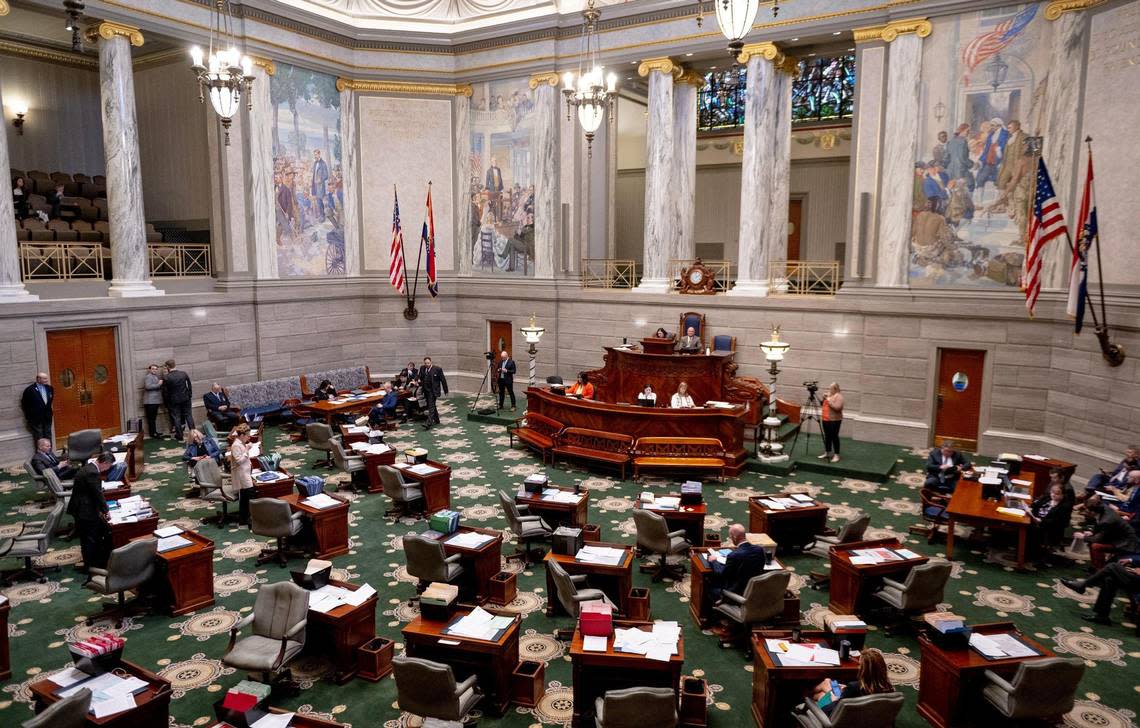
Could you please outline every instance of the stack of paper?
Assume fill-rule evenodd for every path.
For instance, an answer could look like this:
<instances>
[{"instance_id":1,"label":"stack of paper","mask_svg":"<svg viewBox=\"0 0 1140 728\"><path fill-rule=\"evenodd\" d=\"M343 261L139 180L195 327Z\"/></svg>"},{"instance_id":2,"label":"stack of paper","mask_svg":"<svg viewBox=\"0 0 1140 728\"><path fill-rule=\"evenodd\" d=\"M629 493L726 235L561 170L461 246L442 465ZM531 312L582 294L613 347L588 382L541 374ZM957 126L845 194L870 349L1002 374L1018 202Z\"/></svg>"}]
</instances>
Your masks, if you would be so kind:
<instances>
[{"instance_id":1,"label":"stack of paper","mask_svg":"<svg viewBox=\"0 0 1140 728\"><path fill-rule=\"evenodd\" d=\"M157 552L164 552L192 545L193 542L179 535L175 535L158 539L157 548Z\"/></svg>"},{"instance_id":2,"label":"stack of paper","mask_svg":"<svg viewBox=\"0 0 1140 728\"><path fill-rule=\"evenodd\" d=\"M422 476L426 476L438 472L439 469L426 463L422 463L410 466L406 469L412 473Z\"/></svg>"},{"instance_id":3,"label":"stack of paper","mask_svg":"<svg viewBox=\"0 0 1140 728\"><path fill-rule=\"evenodd\" d=\"M493 640L500 631L510 626L515 619L510 616L495 616L479 607L477 607L468 614L458 620L445 630L447 634L455 636L486 640Z\"/></svg>"},{"instance_id":4,"label":"stack of paper","mask_svg":"<svg viewBox=\"0 0 1140 728\"><path fill-rule=\"evenodd\" d=\"M123 487L124 484L123 481L102 481L102 488L105 490L109 490Z\"/></svg>"},{"instance_id":5,"label":"stack of paper","mask_svg":"<svg viewBox=\"0 0 1140 728\"><path fill-rule=\"evenodd\" d=\"M474 549L478 548L493 540L493 536L477 532L469 531L465 531L456 533L447 540L448 544L455 547Z\"/></svg>"},{"instance_id":6,"label":"stack of paper","mask_svg":"<svg viewBox=\"0 0 1140 728\"><path fill-rule=\"evenodd\" d=\"M331 585L330 584L310 592L309 609L321 613L326 613L346 603L346 598L351 592L344 588Z\"/></svg>"},{"instance_id":7,"label":"stack of paper","mask_svg":"<svg viewBox=\"0 0 1140 728\"><path fill-rule=\"evenodd\" d=\"M850 559L852 564L859 565L868 565L882 563L892 561L899 561L905 558L916 558L918 555L911 551L906 551L913 556L903 556L889 549L883 548L876 549L856 549L851 551Z\"/></svg>"},{"instance_id":8,"label":"stack of paper","mask_svg":"<svg viewBox=\"0 0 1140 728\"><path fill-rule=\"evenodd\" d=\"M340 501L324 493L320 493L309 497L300 502L310 507L322 510L340 505Z\"/></svg>"},{"instance_id":9,"label":"stack of paper","mask_svg":"<svg viewBox=\"0 0 1140 728\"><path fill-rule=\"evenodd\" d=\"M677 654L678 643L681 635L680 627L676 621L664 622L660 621L654 623L651 631L647 632L636 628L624 629L618 628L614 630L614 651L646 655L650 659L660 661L668 661L672 655Z\"/></svg>"},{"instance_id":10,"label":"stack of paper","mask_svg":"<svg viewBox=\"0 0 1140 728\"><path fill-rule=\"evenodd\" d=\"M157 538L164 538L178 534L183 532L183 529L178 526L172 525L156 529L152 534Z\"/></svg>"},{"instance_id":11,"label":"stack of paper","mask_svg":"<svg viewBox=\"0 0 1140 728\"><path fill-rule=\"evenodd\" d=\"M569 491L557 490L548 495L544 494L542 500L554 503L575 504L580 500L581 496Z\"/></svg>"},{"instance_id":12,"label":"stack of paper","mask_svg":"<svg viewBox=\"0 0 1140 728\"><path fill-rule=\"evenodd\" d=\"M265 715L250 725L250 728L288 728L295 714L291 712L277 714L271 713Z\"/></svg>"},{"instance_id":13,"label":"stack of paper","mask_svg":"<svg viewBox=\"0 0 1140 728\"><path fill-rule=\"evenodd\" d=\"M390 446L383 443L371 443L373 444L368 444L364 450L368 454L372 454L376 455L386 453L394 449Z\"/></svg>"},{"instance_id":14,"label":"stack of paper","mask_svg":"<svg viewBox=\"0 0 1140 728\"><path fill-rule=\"evenodd\" d=\"M90 689L92 693L90 710L97 719L136 708L134 693L147 687L147 682L133 676L123 678L108 672L89 679L77 681L67 688L57 693L59 697L65 698L82 689Z\"/></svg>"},{"instance_id":15,"label":"stack of paper","mask_svg":"<svg viewBox=\"0 0 1140 728\"><path fill-rule=\"evenodd\" d=\"M775 639L766 639L766 646L770 654L778 657L782 666L838 666L840 663L839 652L815 643L793 643L787 640Z\"/></svg>"},{"instance_id":16,"label":"stack of paper","mask_svg":"<svg viewBox=\"0 0 1140 728\"><path fill-rule=\"evenodd\" d=\"M786 506L781 503L778 499L768 498L761 498L759 501L763 506L769 510L779 511L786 510Z\"/></svg>"},{"instance_id":17,"label":"stack of paper","mask_svg":"<svg viewBox=\"0 0 1140 728\"><path fill-rule=\"evenodd\" d=\"M814 504L814 499L810 495L802 494L792 494L791 498L801 503L810 504Z\"/></svg>"},{"instance_id":18,"label":"stack of paper","mask_svg":"<svg viewBox=\"0 0 1140 728\"><path fill-rule=\"evenodd\" d=\"M110 510L110 519L112 524L135 522L150 515L152 511L148 502L141 497L136 495L116 501L116 507Z\"/></svg>"},{"instance_id":19,"label":"stack of paper","mask_svg":"<svg viewBox=\"0 0 1140 728\"><path fill-rule=\"evenodd\" d=\"M933 628L944 634L953 631L959 631L963 629L965 618L950 612L940 612L927 613L923 615L923 620Z\"/></svg>"},{"instance_id":20,"label":"stack of paper","mask_svg":"<svg viewBox=\"0 0 1140 728\"><path fill-rule=\"evenodd\" d=\"M657 509L675 509L679 507L680 503L680 498L675 496L657 496L654 506Z\"/></svg>"},{"instance_id":21,"label":"stack of paper","mask_svg":"<svg viewBox=\"0 0 1140 728\"><path fill-rule=\"evenodd\" d=\"M824 614L824 626L830 631L867 629L866 623L856 615L852 614L842 615L828 612Z\"/></svg>"},{"instance_id":22,"label":"stack of paper","mask_svg":"<svg viewBox=\"0 0 1140 728\"><path fill-rule=\"evenodd\" d=\"M626 553L625 549L598 546L583 546L574 557L580 562L587 563L616 566L622 563L625 557Z\"/></svg>"},{"instance_id":23,"label":"stack of paper","mask_svg":"<svg viewBox=\"0 0 1140 728\"><path fill-rule=\"evenodd\" d=\"M348 434L364 434L368 432L369 428L366 426L351 425L344 428Z\"/></svg>"},{"instance_id":24,"label":"stack of paper","mask_svg":"<svg viewBox=\"0 0 1140 728\"><path fill-rule=\"evenodd\" d=\"M362 441L352 443L349 447L355 452L366 452L370 448L370 444Z\"/></svg>"},{"instance_id":25,"label":"stack of paper","mask_svg":"<svg viewBox=\"0 0 1140 728\"><path fill-rule=\"evenodd\" d=\"M583 650L590 652L605 652L608 648L608 636L583 635Z\"/></svg>"}]
</instances>

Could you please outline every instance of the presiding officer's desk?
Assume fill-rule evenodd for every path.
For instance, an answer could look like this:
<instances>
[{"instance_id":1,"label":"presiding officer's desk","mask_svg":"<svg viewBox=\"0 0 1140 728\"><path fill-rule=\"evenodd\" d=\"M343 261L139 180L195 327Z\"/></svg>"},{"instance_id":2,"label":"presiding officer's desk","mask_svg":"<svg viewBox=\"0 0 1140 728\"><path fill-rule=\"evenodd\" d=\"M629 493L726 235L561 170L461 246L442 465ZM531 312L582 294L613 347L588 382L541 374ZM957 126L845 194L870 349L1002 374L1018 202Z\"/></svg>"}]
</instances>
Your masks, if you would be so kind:
<instances>
[{"instance_id":1,"label":"presiding officer's desk","mask_svg":"<svg viewBox=\"0 0 1140 728\"><path fill-rule=\"evenodd\" d=\"M528 412L541 414L569 427L586 428L638 437L702 437L719 439L727 452L725 473L734 476L741 472L748 455L744 448L744 428L756 426L768 399L768 389L755 378L735 376L737 366L730 352L701 355L652 354L623 348L606 347L603 368L587 372L596 394L591 401L556 394L547 388L531 387L527 390ZM658 394L658 405L666 405L682 381L687 382L691 396L698 405L711 400L726 402L734 406L727 408L700 407L688 409L675 409L664 406L647 407L636 404L638 395L648 383Z\"/></svg>"}]
</instances>

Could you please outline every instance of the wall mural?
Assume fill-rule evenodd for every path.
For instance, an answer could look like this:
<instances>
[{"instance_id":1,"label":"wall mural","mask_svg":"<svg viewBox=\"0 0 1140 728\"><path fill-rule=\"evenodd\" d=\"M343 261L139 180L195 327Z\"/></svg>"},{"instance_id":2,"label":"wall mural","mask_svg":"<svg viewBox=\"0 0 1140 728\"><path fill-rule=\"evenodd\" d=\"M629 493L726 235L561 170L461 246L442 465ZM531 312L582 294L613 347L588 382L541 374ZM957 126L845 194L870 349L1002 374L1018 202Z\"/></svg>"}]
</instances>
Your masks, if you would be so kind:
<instances>
[{"instance_id":1,"label":"wall mural","mask_svg":"<svg viewBox=\"0 0 1140 728\"><path fill-rule=\"evenodd\" d=\"M270 84L273 121L274 190L278 271L280 276L344 275L345 270L343 227L343 189L340 120L340 97L334 76L315 72L280 62Z\"/></svg>"},{"instance_id":2,"label":"wall mural","mask_svg":"<svg viewBox=\"0 0 1140 728\"><path fill-rule=\"evenodd\" d=\"M1025 137L1042 129L1051 29L1039 4L1027 3L936 19L932 35L924 40L919 139L913 182L914 191L910 273L911 286L1017 286L1023 263L1035 158L1026 153Z\"/></svg>"},{"instance_id":3,"label":"wall mural","mask_svg":"<svg viewBox=\"0 0 1140 728\"><path fill-rule=\"evenodd\" d=\"M469 253L474 272L530 276L534 275L534 199L532 138L534 122L534 100L526 78L475 84L471 104L470 198L469 203L473 239Z\"/></svg>"}]
</instances>

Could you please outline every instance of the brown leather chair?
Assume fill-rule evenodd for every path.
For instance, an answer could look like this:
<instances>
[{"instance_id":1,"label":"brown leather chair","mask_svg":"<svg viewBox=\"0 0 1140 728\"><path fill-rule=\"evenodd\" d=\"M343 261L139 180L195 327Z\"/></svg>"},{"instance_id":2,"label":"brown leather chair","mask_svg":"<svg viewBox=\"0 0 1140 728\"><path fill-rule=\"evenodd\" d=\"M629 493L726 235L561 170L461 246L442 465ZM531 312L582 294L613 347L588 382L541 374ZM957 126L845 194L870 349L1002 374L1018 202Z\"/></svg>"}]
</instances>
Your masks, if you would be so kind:
<instances>
[{"instance_id":1,"label":"brown leather chair","mask_svg":"<svg viewBox=\"0 0 1140 728\"><path fill-rule=\"evenodd\" d=\"M79 233L71 228L67 221L60 219L50 220L46 227L50 230L54 232L56 241L61 242L78 242L79 238Z\"/></svg>"}]
</instances>

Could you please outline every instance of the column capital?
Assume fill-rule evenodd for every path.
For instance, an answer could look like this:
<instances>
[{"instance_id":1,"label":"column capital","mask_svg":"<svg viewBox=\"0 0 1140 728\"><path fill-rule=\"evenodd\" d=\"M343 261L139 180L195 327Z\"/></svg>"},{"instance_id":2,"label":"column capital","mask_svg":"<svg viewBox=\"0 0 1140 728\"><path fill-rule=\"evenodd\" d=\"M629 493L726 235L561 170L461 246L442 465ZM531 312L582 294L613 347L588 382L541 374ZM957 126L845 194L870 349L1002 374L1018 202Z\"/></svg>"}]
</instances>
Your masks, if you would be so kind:
<instances>
[{"instance_id":1,"label":"column capital","mask_svg":"<svg viewBox=\"0 0 1140 728\"><path fill-rule=\"evenodd\" d=\"M260 68L269 76L275 76L276 70L276 66L274 61L268 58L257 56L249 56L254 66Z\"/></svg>"},{"instance_id":2,"label":"column capital","mask_svg":"<svg viewBox=\"0 0 1140 728\"><path fill-rule=\"evenodd\" d=\"M854 39L856 43L864 43L882 41L889 43L904 34L914 33L920 38L927 38L933 31L932 25L927 18L914 18L905 20L893 21L884 25L854 29Z\"/></svg>"},{"instance_id":3,"label":"column capital","mask_svg":"<svg viewBox=\"0 0 1140 728\"><path fill-rule=\"evenodd\" d=\"M121 36L127 39L132 46L141 47L144 43L144 39L140 29L136 27L110 21L103 21L86 29L86 39L90 42L96 42L100 39L109 40L117 36Z\"/></svg>"},{"instance_id":4,"label":"column capital","mask_svg":"<svg viewBox=\"0 0 1140 728\"><path fill-rule=\"evenodd\" d=\"M423 82L389 81L361 79L337 78L336 87L338 91L352 90L368 92L397 93L416 95L462 96L470 97L474 94L471 84L451 84Z\"/></svg>"},{"instance_id":5,"label":"column capital","mask_svg":"<svg viewBox=\"0 0 1140 728\"><path fill-rule=\"evenodd\" d=\"M531 90L535 90L541 85L548 85L553 87L557 87L561 80L559 74L553 71L549 71L532 75L529 80L528 85Z\"/></svg>"},{"instance_id":6,"label":"column capital","mask_svg":"<svg viewBox=\"0 0 1140 728\"><path fill-rule=\"evenodd\" d=\"M665 74L672 75L675 79L680 77L684 71L683 67L671 58L667 57L660 57L642 61L638 67L638 74L642 77L648 77L652 71L659 71Z\"/></svg>"},{"instance_id":7,"label":"column capital","mask_svg":"<svg viewBox=\"0 0 1140 728\"><path fill-rule=\"evenodd\" d=\"M1064 14L1068 12L1084 10L1103 4L1107 0L1053 0L1045 7L1044 17L1049 20L1054 21L1058 19ZM0 5L4 1L0 0Z\"/></svg>"},{"instance_id":8,"label":"column capital","mask_svg":"<svg viewBox=\"0 0 1140 728\"><path fill-rule=\"evenodd\" d=\"M701 73L687 68L681 75L676 77L676 83L681 84L690 85L699 88L705 86L705 76Z\"/></svg>"},{"instance_id":9,"label":"column capital","mask_svg":"<svg viewBox=\"0 0 1140 728\"><path fill-rule=\"evenodd\" d=\"M775 43L765 42L747 44L742 47L737 56L737 61L743 64L748 62L751 57L758 57L770 61L777 66L782 66L786 57L784 53Z\"/></svg>"},{"instance_id":10,"label":"column capital","mask_svg":"<svg viewBox=\"0 0 1140 728\"><path fill-rule=\"evenodd\" d=\"M10 10L9 3L5 0L0 0L0 16L4 16L9 14Z\"/></svg>"}]
</instances>

